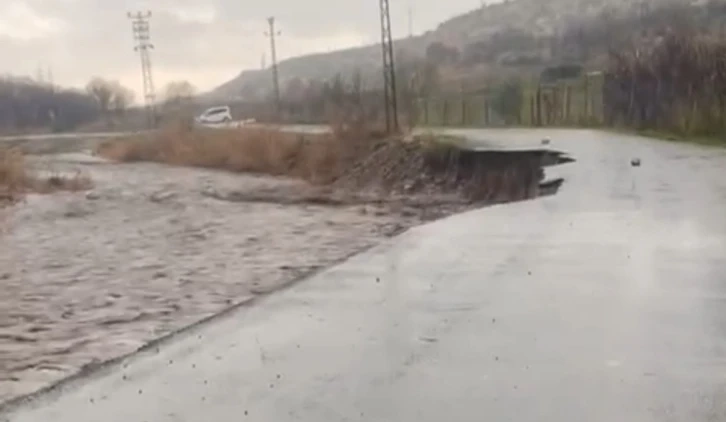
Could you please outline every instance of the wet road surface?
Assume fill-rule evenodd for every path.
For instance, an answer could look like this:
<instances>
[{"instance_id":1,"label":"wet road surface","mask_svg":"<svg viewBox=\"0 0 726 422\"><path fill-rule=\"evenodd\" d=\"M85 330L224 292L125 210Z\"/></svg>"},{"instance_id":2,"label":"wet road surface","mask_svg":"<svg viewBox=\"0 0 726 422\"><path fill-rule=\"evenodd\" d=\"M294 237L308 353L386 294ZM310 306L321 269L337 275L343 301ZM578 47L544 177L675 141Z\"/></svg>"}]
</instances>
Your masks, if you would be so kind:
<instances>
[{"instance_id":1,"label":"wet road surface","mask_svg":"<svg viewBox=\"0 0 726 422\"><path fill-rule=\"evenodd\" d=\"M149 130L138 130L136 131L120 131L98 132L47 133L37 134L25 134L5 136L0 136L0 146L4 143L9 144L23 141L74 140L93 140L115 138L131 135L135 133L145 133ZM286 125L279 128L284 131L308 133L323 133L329 130L328 127L320 125ZM231 121L233 122L218 124L206 124L201 126L209 128L239 128L244 126L259 127L264 127L264 125L252 124L247 124L243 121Z\"/></svg>"},{"instance_id":2,"label":"wet road surface","mask_svg":"<svg viewBox=\"0 0 726 422\"><path fill-rule=\"evenodd\" d=\"M547 136L552 148L570 152L578 162L549 170L568 180L556 196L469 212L414 229L286 291L271 296L253 307L243 308L208 325L49 394L4 418L13 422L150 421L331 421L354 420L379 421L725 421L726 415L726 151L667 143L593 131L514 131L468 131L477 138L529 143ZM642 159L642 167L630 167L633 156Z\"/></svg>"},{"instance_id":3,"label":"wet road surface","mask_svg":"<svg viewBox=\"0 0 726 422\"><path fill-rule=\"evenodd\" d=\"M4 142L8 142L28 140L51 140L74 139L93 139L119 137L133 132L91 132L87 133L79 132L77 133L61 133L39 134L28 134L5 136L0 136L0 144Z\"/></svg>"}]
</instances>

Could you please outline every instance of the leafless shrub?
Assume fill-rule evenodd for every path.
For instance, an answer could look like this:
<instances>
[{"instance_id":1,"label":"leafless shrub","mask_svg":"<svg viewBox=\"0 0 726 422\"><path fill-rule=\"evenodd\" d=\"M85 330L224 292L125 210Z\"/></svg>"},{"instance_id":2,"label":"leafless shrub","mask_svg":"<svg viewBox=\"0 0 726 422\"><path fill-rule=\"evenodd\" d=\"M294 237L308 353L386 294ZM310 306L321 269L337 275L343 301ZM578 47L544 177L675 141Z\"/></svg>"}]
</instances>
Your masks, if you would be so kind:
<instances>
[{"instance_id":1,"label":"leafless shrub","mask_svg":"<svg viewBox=\"0 0 726 422\"><path fill-rule=\"evenodd\" d=\"M72 175L57 173L42 176L34 173L29 170L24 156L18 149L0 148L0 206L21 200L26 193L51 193L59 191L78 191L90 189L93 185L91 178L78 170Z\"/></svg>"},{"instance_id":2,"label":"leafless shrub","mask_svg":"<svg viewBox=\"0 0 726 422\"><path fill-rule=\"evenodd\" d=\"M639 129L651 129L669 131L685 135L711 136L726 134L726 41L709 35L670 31L651 45L635 47L630 49L611 53L611 58L604 95L606 105L611 123L622 124Z\"/></svg>"},{"instance_id":3,"label":"leafless shrub","mask_svg":"<svg viewBox=\"0 0 726 422\"><path fill-rule=\"evenodd\" d=\"M0 148L0 204L15 201L21 197L28 180L28 175L26 171L26 167L24 157L19 151L14 149Z\"/></svg>"}]
</instances>

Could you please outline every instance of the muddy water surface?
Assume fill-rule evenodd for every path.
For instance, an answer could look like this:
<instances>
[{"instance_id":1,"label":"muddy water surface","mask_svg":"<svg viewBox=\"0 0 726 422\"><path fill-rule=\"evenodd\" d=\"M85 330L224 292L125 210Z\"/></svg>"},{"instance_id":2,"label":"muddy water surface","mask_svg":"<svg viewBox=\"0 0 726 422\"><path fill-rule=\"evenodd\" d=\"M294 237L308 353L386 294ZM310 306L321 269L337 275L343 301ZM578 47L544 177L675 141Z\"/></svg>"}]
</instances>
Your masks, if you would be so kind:
<instances>
[{"instance_id":1,"label":"muddy water surface","mask_svg":"<svg viewBox=\"0 0 726 422\"><path fill-rule=\"evenodd\" d=\"M148 342L262 293L270 292L291 281L373 245L392 234L418 223L419 216L374 205L328 206L266 202L223 201L208 192L296 190L306 188L295 181L223 173L150 164L110 164L84 155L47 156L38 167L57 173L79 168L91 175L97 187L87 193L68 193L28 197L26 202L7 210L0 245L0 344L0 402L27 394L96 363L131 352Z\"/></svg>"}]
</instances>

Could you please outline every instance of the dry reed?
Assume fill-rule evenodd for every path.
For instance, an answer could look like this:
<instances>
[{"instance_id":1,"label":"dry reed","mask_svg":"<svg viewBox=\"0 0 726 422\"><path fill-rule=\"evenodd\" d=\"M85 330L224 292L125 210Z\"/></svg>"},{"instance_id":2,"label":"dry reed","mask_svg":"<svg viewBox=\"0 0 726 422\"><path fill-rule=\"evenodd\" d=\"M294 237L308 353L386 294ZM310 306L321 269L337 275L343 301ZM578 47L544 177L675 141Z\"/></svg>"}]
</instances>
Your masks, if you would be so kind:
<instances>
[{"instance_id":1,"label":"dry reed","mask_svg":"<svg viewBox=\"0 0 726 422\"><path fill-rule=\"evenodd\" d=\"M100 145L96 152L102 157L122 162L147 161L175 165L208 168L239 172L298 177L316 184L327 184L336 179L344 168L346 163L369 150L372 137L383 135L365 129L364 123L334 126L332 133L316 134L305 134L293 133L267 128L193 128L187 125L179 124L167 127L146 135L138 135L110 140Z\"/></svg>"},{"instance_id":2,"label":"dry reed","mask_svg":"<svg viewBox=\"0 0 726 422\"><path fill-rule=\"evenodd\" d=\"M19 201L28 193L51 193L59 191L79 191L91 188L93 184L89 176L79 171L70 176L58 173L54 173L47 176L40 176L30 171L23 153L17 149L7 148L0 148L0 206Z\"/></svg>"}]
</instances>

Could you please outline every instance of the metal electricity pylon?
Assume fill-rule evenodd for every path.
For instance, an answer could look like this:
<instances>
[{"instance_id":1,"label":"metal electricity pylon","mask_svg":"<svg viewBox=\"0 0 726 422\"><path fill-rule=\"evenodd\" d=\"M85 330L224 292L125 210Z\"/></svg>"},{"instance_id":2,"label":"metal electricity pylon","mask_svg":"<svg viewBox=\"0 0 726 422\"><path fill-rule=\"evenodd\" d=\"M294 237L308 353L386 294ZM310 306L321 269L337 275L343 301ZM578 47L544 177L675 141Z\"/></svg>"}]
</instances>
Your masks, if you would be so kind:
<instances>
[{"instance_id":1,"label":"metal electricity pylon","mask_svg":"<svg viewBox=\"0 0 726 422\"><path fill-rule=\"evenodd\" d=\"M408 10L408 35L409 39L414 37L413 36L413 10L412 6L409 5Z\"/></svg>"},{"instance_id":2,"label":"metal electricity pylon","mask_svg":"<svg viewBox=\"0 0 726 422\"><path fill-rule=\"evenodd\" d=\"M270 37L272 67L273 87L276 117L279 121L281 117L281 105L279 81L278 69L276 51L276 44L275 37L281 34L280 32L275 30L275 18L273 17L268 18L269 31L264 34Z\"/></svg>"},{"instance_id":3,"label":"metal electricity pylon","mask_svg":"<svg viewBox=\"0 0 726 422\"><path fill-rule=\"evenodd\" d=\"M147 114L148 123L150 127L154 127L156 123L155 101L156 97L153 79L150 52L154 47L150 40L150 25L149 20L151 17L151 11L144 12L128 13L128 17L132 20L132 27L135 44L135 51L139 52L141 63L143 83L143 92Z\"/></svg>"},{"instance_id":4,"label":"metal electricity pylon","mask_svg":"<svg viewBox=\"0 0 726 422\"><path fill-rule=\"evenodd\" d=\"M389 4L389 0L380 0L382 52L383 60L384 93L386 122L386 128L388 132L397 132L399 128L398 119L397 95L394 56Z\"/></svg>"}]
</instances>

